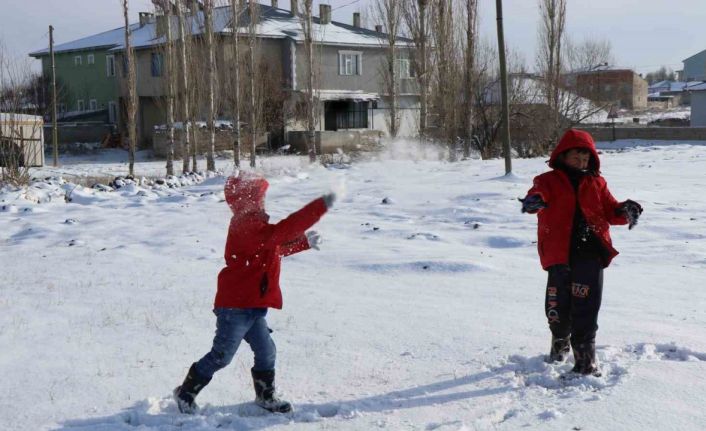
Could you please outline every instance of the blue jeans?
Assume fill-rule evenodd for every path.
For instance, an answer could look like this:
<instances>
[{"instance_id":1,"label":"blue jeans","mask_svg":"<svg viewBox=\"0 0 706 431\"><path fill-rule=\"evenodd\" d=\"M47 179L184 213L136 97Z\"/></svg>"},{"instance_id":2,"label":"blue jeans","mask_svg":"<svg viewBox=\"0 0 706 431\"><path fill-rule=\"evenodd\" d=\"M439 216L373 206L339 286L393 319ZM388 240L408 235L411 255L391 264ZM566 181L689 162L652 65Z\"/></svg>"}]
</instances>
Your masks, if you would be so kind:
<instances>
[{"instance_id":1,"label":"blue jeans","mask_svg":"<svg viewBox=\"0 0 706 431\"><path fill-rule=\"evenodd\" d=\"M266 371L275 370L276 348L265 319L267 308L217 308L213 311L217 315L216 332L211 351L198 361L195 365L197 373L204 378L210 379L219 370L227 366L232 360L243 338L249 344L254 354L254 371Z\"/></svg>"}]
</instances>

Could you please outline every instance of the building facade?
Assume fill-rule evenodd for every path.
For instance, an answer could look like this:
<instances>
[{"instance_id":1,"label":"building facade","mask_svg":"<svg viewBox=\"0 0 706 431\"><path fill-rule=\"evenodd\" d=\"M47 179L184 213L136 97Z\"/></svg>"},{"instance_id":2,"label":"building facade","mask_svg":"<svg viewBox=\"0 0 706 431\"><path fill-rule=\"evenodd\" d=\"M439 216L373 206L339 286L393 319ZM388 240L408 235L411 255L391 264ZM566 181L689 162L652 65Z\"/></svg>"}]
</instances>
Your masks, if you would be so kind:
<instances>
[{"instance_id":1,"label":"building facade","mask_svg":"<svg viewBox=\"0 0 706 431\"><path fill-rule=\"evenodd\" d=\"M579 95L588 99L602 104L613 103L617 104L621 108L634 110L647 108L648 86L648 82L632 70L626 69L609 69L607 70L598 70L581 72L576 75L576 90Z\"/></svg>"}]
</instances>

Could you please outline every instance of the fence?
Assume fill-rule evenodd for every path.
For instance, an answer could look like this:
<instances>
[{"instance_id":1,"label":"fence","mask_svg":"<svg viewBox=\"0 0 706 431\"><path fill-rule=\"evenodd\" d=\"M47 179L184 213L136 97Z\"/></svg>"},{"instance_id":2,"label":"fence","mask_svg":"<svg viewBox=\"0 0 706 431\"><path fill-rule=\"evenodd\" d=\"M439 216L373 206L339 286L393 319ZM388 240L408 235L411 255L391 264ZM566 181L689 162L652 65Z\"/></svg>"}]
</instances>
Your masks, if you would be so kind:
<instances>
[{"instance_id":1,"label":"fence","mask_svg":"<svg viewBox=\"0 0 706 431\"><path fill-rule=\"evenodd\" d=\"M576 126L590 133L596 141L633 140L658 140L679 141L683 140L688 141L706 141L706 127L604 127L586 127Z\"/></svg>"}]
</instances>

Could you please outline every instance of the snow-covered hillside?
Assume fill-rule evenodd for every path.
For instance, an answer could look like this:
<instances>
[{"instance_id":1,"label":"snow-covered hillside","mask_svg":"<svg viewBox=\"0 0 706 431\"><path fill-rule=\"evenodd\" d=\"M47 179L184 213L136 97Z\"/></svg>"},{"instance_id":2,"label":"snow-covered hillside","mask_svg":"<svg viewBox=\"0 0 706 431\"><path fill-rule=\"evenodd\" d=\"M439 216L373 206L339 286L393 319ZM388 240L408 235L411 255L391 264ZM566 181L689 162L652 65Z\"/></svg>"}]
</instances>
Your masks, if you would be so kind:
<instances>
[{"instance_id":1,"label":"snow-covered hillside","mask_svg":"<svg viewBox=\"0 0 706 431\"><path fill-rule=\"evenodd\" d=\"M514 160L514 176L502 178L503 162L474 160L455 163L400 157L398 152L348 166L312 167L297 157L264 159L262 168L271 183L266 206L275 221L332 188L342 196L317 227L325 239L321 251L312 250L284 260L282 278L284 309L267 315L278 349L278 390L296 409L289 415L266 415L252 403L251 352L244 344L231 365L219 373L199 397L202 415L182 416L169 396L191 364L209 349L216 321L211 311L230 213L222 194L224 177L199 178L181 187L128 185L111 193L51 180L22 191L0 192L0 388L0 430L22 430L334 430L700 430L706 422L706 196L706 147L687 143L622 143L603 150L602 169L616 198L641 201L645 211L637 228L614 227L612 240L621 253L606 272L597 343L603 378L586 377L562 384L557 376L572 366L544 364L550 337L542 311L546 275L539 265L536 250L536 217L520 214L518 200L546 167L543 159ZM125 172L125 164L99 158L94 161L73 159L58 170L45 168L40 175L100 177ZM146 176L163 168L161 164L140 163L137 174ZM219 167L228 174L233 168L224 162Z\"/></svg>"}]
</instances>

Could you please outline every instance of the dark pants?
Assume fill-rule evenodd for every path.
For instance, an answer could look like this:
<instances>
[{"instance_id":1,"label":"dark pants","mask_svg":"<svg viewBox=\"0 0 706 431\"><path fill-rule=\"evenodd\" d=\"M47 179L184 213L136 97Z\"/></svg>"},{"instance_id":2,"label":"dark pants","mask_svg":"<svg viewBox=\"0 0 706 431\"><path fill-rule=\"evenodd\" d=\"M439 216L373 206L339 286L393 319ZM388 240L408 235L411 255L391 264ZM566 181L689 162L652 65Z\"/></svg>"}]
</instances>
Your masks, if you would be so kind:
<instances>
[{"instance_id":1,"label":"dark pants","mask_svg":"<svg viewBox=\"0 0 706 431\"><path fill-rule=\"evenodd\" d=\"M217 308L213 311L217 315L216 332L211 351L194 364L197 372L202 378L210 379L219 370L228 365L232 360L242 340L247 342L254 353L254 371L266 371L275 370L276 348L265 319L267 308L250 309L228 308Z\"/></svg>"},{"instance_id":2,"label":"dark pants","mask_svg":"<svg viewBox=\"0 0 706 431\"><path fill-rule=\"evenodd\" d=\"M556 265L549 268L545 302L545 310L552 336L559 338L564 338L570 335L572 345L594 342L598 327L597 320L602 298L603 272L603 265L600 258L573 258L570 265Z\"/></svg>"}]
</instances>

